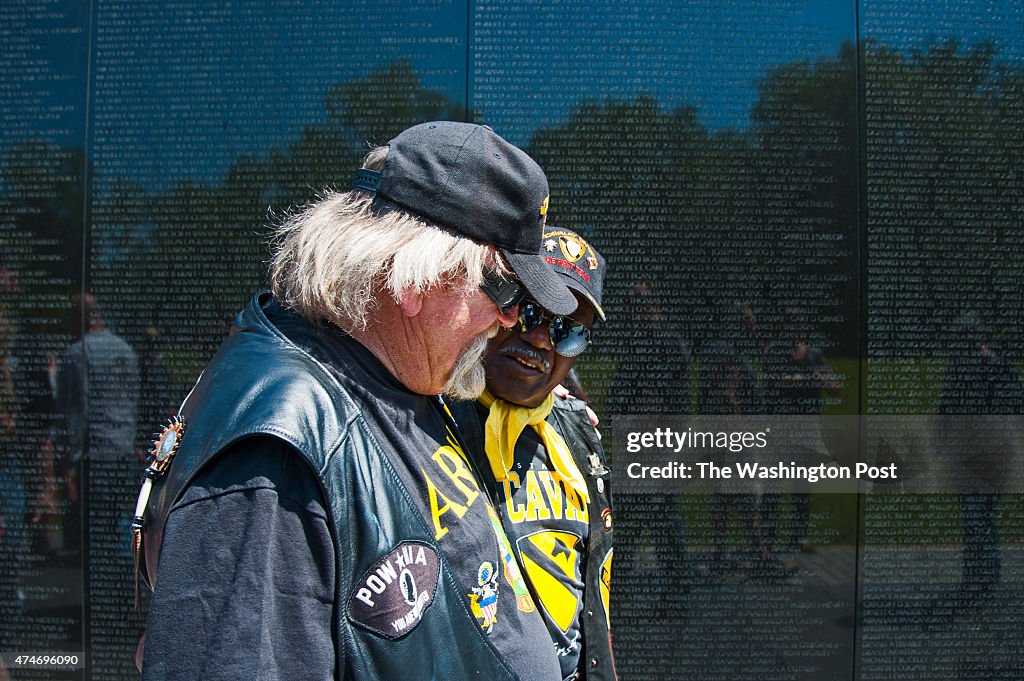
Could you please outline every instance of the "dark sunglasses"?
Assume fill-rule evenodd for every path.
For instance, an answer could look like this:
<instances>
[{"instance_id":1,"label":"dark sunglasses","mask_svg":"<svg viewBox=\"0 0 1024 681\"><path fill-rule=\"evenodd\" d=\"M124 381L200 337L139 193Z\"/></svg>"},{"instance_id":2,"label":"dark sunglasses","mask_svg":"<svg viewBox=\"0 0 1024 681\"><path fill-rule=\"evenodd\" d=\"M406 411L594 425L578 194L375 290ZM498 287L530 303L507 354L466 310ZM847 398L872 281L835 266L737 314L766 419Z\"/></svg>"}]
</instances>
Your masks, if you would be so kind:
<instances>
[{"instance_id":1,"label":"dark sunglasses","mask_svg":"<svg viewBox=\"0 0 1024 681\"><path fill-rule=\"evenodd\" d=\"M548 334L555 352L565 357L576 357L586 350L591 340L591 330L581 323L567 316L558 316L550 315L545 309L535 302L529 300L521 306L518 321L522 332L529 332L548 320Z\"/></svg>"},{"instance_id":2,"label":"dark sunglasses","mask_svg":"<svg viewBox=\"0 0 1024 681\"><path fill-rule=\"evenodd\" d=\"M489 296L503 314L522 302L527 294L526 288L518 281L514 279L506 279L496 272L489 270L484 272L484 283L480 284L480 289Z\"/></svg>"}]
</instances>

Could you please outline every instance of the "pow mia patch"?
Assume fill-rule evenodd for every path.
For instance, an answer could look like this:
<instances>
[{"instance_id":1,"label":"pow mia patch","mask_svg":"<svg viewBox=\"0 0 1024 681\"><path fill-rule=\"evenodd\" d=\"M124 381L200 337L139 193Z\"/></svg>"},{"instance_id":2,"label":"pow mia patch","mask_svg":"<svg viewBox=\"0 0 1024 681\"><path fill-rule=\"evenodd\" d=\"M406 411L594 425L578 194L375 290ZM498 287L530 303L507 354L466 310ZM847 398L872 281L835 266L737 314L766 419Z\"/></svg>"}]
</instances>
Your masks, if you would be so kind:
<instances>
[{"instance_id":1,"label":"pow mia patch","mask_svg":"<svg viewBox=\"0 0 1024 681\"><path fill-rule=\"evenodd\" d=\"M436 550L428 544L417 541L404 541L370 568L354 586L348 604L348 617L350 621L391 640L396 640L408 633L422 620L425 611L432 604L439 579L439 560Z\"/></svg>"}]
</instances>

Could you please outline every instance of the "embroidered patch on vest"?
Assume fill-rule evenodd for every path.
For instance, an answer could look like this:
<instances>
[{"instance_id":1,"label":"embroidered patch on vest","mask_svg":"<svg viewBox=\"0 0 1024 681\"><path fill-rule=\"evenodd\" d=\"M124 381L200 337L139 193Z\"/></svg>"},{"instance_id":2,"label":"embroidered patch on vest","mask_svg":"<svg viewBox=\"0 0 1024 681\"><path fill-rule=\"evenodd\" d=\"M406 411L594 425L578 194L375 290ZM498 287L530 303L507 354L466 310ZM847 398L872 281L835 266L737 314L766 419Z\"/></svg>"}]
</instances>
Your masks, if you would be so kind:
<instances>
[{"instance_id":1,"label":"embroidered patch on vest","mask_svg":"<svg viewBox=\"0 0 1024 681\"><path fill-rule=\"evenodd\" d=\"M471 609L474 615L478 619L486 634L490 635L497 620L498 600L498 590L497 573L490 561L484 561L478 571L478 586L473 588L469 596L471 604Z\"/></svg>"},{"instance_id":2,"label":"embroidered patch on vest","mask_svg":"<svg viewBox=\"0 0 1024 681\"><path fill-rule=\"evenodd\" d=\"M428 544L416 541L405 541L373 565L356 584L348 602L348 617L350 621L389 639L395 640L407 634L422 620L424 613L433 601L439 578L439 560L436 550Z\"/></svg>"}]
</instances>

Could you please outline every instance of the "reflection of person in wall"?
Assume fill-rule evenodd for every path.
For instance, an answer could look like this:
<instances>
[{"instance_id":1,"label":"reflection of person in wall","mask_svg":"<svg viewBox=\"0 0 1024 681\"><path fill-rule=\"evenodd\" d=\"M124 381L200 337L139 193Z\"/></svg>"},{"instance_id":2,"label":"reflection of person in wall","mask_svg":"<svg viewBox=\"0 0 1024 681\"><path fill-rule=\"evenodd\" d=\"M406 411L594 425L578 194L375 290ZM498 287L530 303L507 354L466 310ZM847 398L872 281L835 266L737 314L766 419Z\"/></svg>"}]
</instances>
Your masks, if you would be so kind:
<instances>
[{"instance_id":1,"label":"reflection of person in wall","mask_svg":"<svg viewBox=\"0 0 1024 681\"><path fill-rule=\"evenodd\" d=\"M71 329L80 330L80 338L65 351L61 359L57 383L57 407L63 418L63 426L57 454L63 467L68 513L64 520L65 549L77 549L81 538L82 491L80 486L83 457L122 461L132 460L140 385L137 357L130 345L106 327L99 306L91 294L73 295L69 318Z\"/></svg>"},{"instance_id":2,"label":"reflection of person in wall","mask_svg":"<svg viewBox=\"0 0 1024 681\"><path fill-rule=\"evenodd\" d=\"M19 291L17 271L0 267L0 323L4 357L0 393L0 409L7 439L0 447L0 451L10 455L19 454L18 462L14 469L20 477L19 489L23 489L28 521L32 528L24 527L26 543L34 540L43 551L53 550L50 531L59 524L58 499L58 481L54 469L54 439L53 435L58 368L58 356L42 347L33 334L20 333L16 318L11 312L11 305Z\"/></svg>"},{"instance_id":3,"label":"reflection of person in wall","mask_svg":"<svg viewBox=\"0 0 1024 681\"><path fill-rule=\"evenodd\" d=\"M17 271L0 267L0 650L9 651L21 649L32 641L22 623L28 572L31 568L37 517L41 511L53 509L52 495L46 493L52 488L52 451L48 431L53 414L52 396L39 360L41 353L30 341L35 340L29 334L21 333L13 313L15 298L19 292ZM7 678L0 664L0 680Z\"/></svg>"},{"instance_id":4,"label":"reflection of person in wall","mask_svg":"<svg viewBox=\"0 0 1024 681\"><path fill-rule=\"evenodd\" d=\"M608 412L613 415L684 415L690 413L690 343L676 328L677 321L663 312L654 282L640 277L630 285L622 319L621 342L626 351L618 365L608 394ZM691 570L686 540L685 520L676 495L660 494L621 494L616 497L619 518L640 529L635 535L620 538L619 561L616 572L618 583L631 585L619 591L637 599L640 610L661 611L672 617L685 611L679 601L688 589ZM681 575L683 586L664 578L666 574Z\"/></svg>"},{"instance_id":5,"label":"reflection of person in wall","mask_svg":"<svg viewBox=\"0 0 1024 681\"><path fill-rule=\"evenodd\" d=\"M22 532L26 510L25 487L16 457L17 449L15 442L18 405L14 381L14 350L16 342L15 326L6 303L13 284L12 276L5 270L0 270L0 620L4 621L0 629L0 650L15 651L20 643L16 637L17 626L21 613L20 578L25 543ZM6 671L0 663L0 679L6 678Z\"/></svg>"},{"instance_id":6,"label":"reflection of person in wall","mask_svg":"<svg viewBox=\"0 0 1024 681\"><path fill-rule=\"evenodd\" d=\"M719 307L715 325L716 338L702 343L699 355L700 363L698 398L701 415L726 416L742 419L755 417L763 412L763 395L753 360L758 350L751 326L752 314L747 306L727 304ZM731 510L735 510L737 520L745 537L751 559L756 567L754 574L760 576L769 566L770 555L761 540L758 522L757 495L749 491L719 491L710 495L710 511L714 548L711 563L713 571L737 564L737 558L727 553L727 528Z\"/></svg>"},{"instance_id":7,"label":"reflection of person in wall","mask_svg":"<svg viewBox=\"0 0 1024 681\"><path fill-rule=\"evenodd\" d=\"M805 310L794 308L787 311L783 321L783 326L776 340L769 344L763 362L763 374L766 393L765 403L770 413L788 416L820 417L822 413L824 394L838 395L841 384L822 350L811 344L811 325L809 315ZM770 548L775 542L782 502L786 497L791 501L793 512L786 547L806 552L814 550L810 535L810 509L811 495L806 492L796 491L789 495L767 494L762 496L761 521L765 545ZM793 448L787 455L794 461L802 465L816 465L833 460L825 448L818 423L807 435L809 441Z\"/></svg>"},{"instance_id":8,"label":"reflection of person in wall","mask_svg":"<svg viewBox=\"0 0 1024 681\"><path fill-rule=\"evenodd\" d=\"M623 335L628 352L619 365L609 391L609 412L616 414L647 415L654 414L687 414L690 410L689 366L691 357L690 343L673 328L674 321L666 316L657 301L657 295L652 281L641 279L630 285L623 322Z\"/></svg>"},{"instance_id":9,"label":"reflection of person in wall","mask_svg":"<svg viewBox=\"0 0 1024 681\"><path fill-rule=\"evenodd\" d=\"M524 600L532 599L544 620L559 657L562 678L614 679L610 646L608 605L612 556L610 478L601 441L582 400L557 397L551 391L565 380L576 360L587 348L594 321L606 319L600 302L606 261L583 239L570 230L552 229L544 234L545 257L575 294L579 304L572 316L553 315L531 299L521 306L518 324L492 339L486 358L487 389L474 407L457 413L469 432L483 436L486 462L482 467L486 484L491 487L514 554L523 568Z\"/></svg>"},{"instance_id":10,"label":"reflection of person in wall","mask_svg":"<svg viewBox=\"0 0 1024 681\"><path fill-rule=\"evenodd\" d=\"M956 320L949 365L943 379L939 410L941 421L938 431L958 468L952 472L962 491L959 497L963 538L961 589L968 597L984 594L999 582L1002 563L999 531L996 520L1000 497L998 493L1009 471L1016 434L1002 430L1005 420L993 417L1024 414L1024 385L1017 369L993 349L985 325L976 314L966 313Z\"/></svg>"},{"instance_id":11,"label":"reflection of person in wall","mask_svg":"<svg viewBox=\"0 0 1024 681\"><path fill-rule=\"evenodd\" d=\"M475 400L486 386L482 360L489 339L515 322L525 294L556 314L572 313L577 301L539 255L549 186L536 162L484 126L441 122L413 126L368 155L351 192L330 193L286 219L278 230L271 272L272 293L257 295L237 317L236 332L222 344L155 449L166 475L156 482L143 518L141 569L154 589L143 651L142 679L562 679L559 661L540 613L518 594L514 557L491 495L440 392Z\"/></svg>"}]
</instances>

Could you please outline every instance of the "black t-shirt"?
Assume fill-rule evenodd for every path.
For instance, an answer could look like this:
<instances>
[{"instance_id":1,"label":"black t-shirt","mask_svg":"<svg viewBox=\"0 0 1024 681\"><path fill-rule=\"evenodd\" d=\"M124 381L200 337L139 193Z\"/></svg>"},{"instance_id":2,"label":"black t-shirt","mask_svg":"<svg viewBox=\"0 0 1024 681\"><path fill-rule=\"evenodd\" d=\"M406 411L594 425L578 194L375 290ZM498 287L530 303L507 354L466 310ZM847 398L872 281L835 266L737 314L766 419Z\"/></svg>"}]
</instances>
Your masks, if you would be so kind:
<instances>
[{"instance_id":1,"label":"black t-shirt","mask_svg":"<svg viewBox=\"0 0 1024 681\"><path fill-rule=\"evenodd\" d=\"M552 654L545 626L525 589L486 488L464 452L453 420L450 426L437 398L410 393L358 342L332 327L312 328L303 319L270 302L264 312L280 331L331 369L354 398L375 438L414 498L470 602L473 613L505 661L523 679L560 679L557 657ZM205 500L203 514L217 513L216 525L234 537L251 525L260 526L263 535L277 535L281 526L292 538L261 538L272 553L276 542L290 542L279 562L235 544L219 552L215 561L197 554L194 513L181 513L190 495L213 496L203 490L211 483L238 483L238 472L230 463L230 451L212 463L169 515L160 562L159 581L163 582L167 568L202 575L201 584L208 595L238 593L241 601L265 598L262 583L255 596L243 586L263 581L268 574L284 571L299 583L316 582L315 592L331 594L323 604L333 609L333 573L328 582L322 566L334 566L333 545L328 539L326 556L318 547L317 518L326 517L323 500L312 471L296 472L308 467L297 454L275 443L281 457L291 460L288 480L272 480L277 498L267 499L251 494L225 514ZM319 642L321 654L309 659L324 661L322 640L331 640L330 616L318 618L301 605L293 604L290 611L268 612L260 636L234 642L239 648L262 645L279 631L288 630L286 638L303 637ZM300 491L311 485L316 492L316 510L304 505L293 523L280 525L281 513L249 507L282 505L280 499L306 498ZM186 642L194 650L210 650L203 638L213 631L207 624ZM322 667L301 663L305 678L316 678ZM215 609L223 615L239 608L238 604L227 602ZM154 599L154 609L167 590L161 582ZM216 574L232 572L231 582L226 583ZM263 671L262 667L247 667L246 672ZM254 457L264 458L267 444ZM283 673L265 678L291 678ZM333 645L329 645L330 660L333 665ZM233 449L245 449L244 442Z\"/></svg>"},{"instance_id":2,"label":"black t-shirt","mask_svg":"<svg viewBox=\"0 0 1024 681\"><path fill-rule=\"evenodd\" d=\"M576 492L553 466L537 431L527 426L516 442L512 466L505 481L497 483L488 469L486 479L494 488L500 512L533 598L538 604L559 660L563 678L569 678L577 671L581 652L580 614L584 603L584 585L589 533L589 509L585 499ZM477 414L482 423L486 421L489 411L477 402ZM548 423L558 430L557 421L549 416Z\"/></svg>"},{"instance_id":3,"label":"black t-shirt","mask_svg":"<svg viewBox=\"0 0 1024 681\"><path fill-rule=\"evenodd\" d=\"M335 574L334 550L321 492L309 466L284 442L267 437L244 441L224 452L211 466L203 470L174 507L166 521L158 574L158 587L152 599L145 641L143 680L161 679L218 681L222 679L258 678L273 681L333 679L335 660L332 627Z\"/></svg>"}]
</instances>

